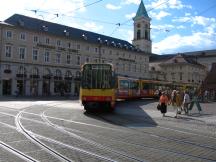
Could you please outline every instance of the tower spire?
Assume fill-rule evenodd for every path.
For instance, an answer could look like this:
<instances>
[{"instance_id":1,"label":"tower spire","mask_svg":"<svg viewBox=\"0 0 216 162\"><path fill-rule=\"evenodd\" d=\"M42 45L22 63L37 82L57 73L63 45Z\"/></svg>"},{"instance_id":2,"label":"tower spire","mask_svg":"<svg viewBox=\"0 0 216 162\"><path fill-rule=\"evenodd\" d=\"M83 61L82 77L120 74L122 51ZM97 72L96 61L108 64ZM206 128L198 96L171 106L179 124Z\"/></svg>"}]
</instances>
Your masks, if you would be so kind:
<instances>
[{"instance_id":1,"label":"tower spire","mask_svg":"<svg viewBox=\"0 0 216 162\"><path fill-rule=\"evenodd\" d=\"M143 2L143 0L141 0L140 4L135 17L134 16L134 20L139 19L137 18L144 17L150 19L150 17L149 17Z\"/></svg>"}]
</instances>

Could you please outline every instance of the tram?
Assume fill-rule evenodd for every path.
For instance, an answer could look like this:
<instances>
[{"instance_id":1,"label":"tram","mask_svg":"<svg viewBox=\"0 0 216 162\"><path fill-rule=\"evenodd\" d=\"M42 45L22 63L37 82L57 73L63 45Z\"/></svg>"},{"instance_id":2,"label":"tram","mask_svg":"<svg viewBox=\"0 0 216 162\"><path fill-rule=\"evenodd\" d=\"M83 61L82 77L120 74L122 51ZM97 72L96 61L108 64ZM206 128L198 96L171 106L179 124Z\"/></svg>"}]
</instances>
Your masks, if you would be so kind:
<instances>
[{"instance_id":1,"label":"tram","mask_svg":"<svg viewBox=\"0 0 216 162\"><path fill-rule=\"evenodd\" d=\"M115 76L114 70L112 64L100 63L87 63L82 66L81 70L82 80L81 78L80 99L86 111L88 111L97 108L112 110L114 110L115 102L117 99L126 100L130 99L149 98L159 98L159 91L165 91L170 92L174 89L182 91L191 89L195 88L195 85L191 85L181 84L163 81L149 80L134 78L123 76Z\"/></svg>"},{"instance_id":2,"label":"tram","mask_svg":"<svg viewBox=\"0 0 216 162\"><path fill-rule=\"evenodd\" d=\"M115 105L115 99L116 101L115 94L115 76L114 72L113 67L111 64L99 63L87 63L82 66L81 71L81 80L80 95L80 99L85 110L89 111L95 108L100 108L100 107L104 109L113 110Z\"/></svg>"}]
</instances>

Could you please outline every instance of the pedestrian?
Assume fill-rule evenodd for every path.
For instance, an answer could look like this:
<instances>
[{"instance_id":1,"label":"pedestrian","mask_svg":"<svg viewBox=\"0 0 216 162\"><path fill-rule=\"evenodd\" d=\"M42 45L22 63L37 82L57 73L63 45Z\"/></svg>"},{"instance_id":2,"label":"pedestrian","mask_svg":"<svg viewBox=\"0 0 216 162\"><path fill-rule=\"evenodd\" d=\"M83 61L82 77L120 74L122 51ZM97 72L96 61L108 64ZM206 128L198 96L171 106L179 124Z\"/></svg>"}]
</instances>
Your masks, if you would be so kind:
<instances>
[{"instance_id":1,"label":"pedestrian","mask_svg":"<svg viewBox=\"0 0 216 162\"><path fill-rule=\"evenodd\" d=\"M183 104L181 105L183 105L183 109L185 112L185 114L188 114L188 107L190 103L190 97L187 91L185 91L184 94Z\"/></svg>"},{"instance_id":2,"label":"pedestrian","mask_svg":"<svg viewBox=\"0 0 216 162\"><path fill-rule=\"evenodd\" d=\"M176 91L176 113L175 118L177 118L177 115L180 114L181 114L181 104L182 106L181 102L182 104L182 99L179 91Z\"/></svg>"},{"instance_id":3,"label":"pedestrian","mask_svg":"<svg viewBox=\"0 0 216 162\"><path fill-rule=\"evenodd\" d=\"M209 94L208 90L205 90L204 93L204 99L206 103L208 100L208 94Z\"/></svg>"},{"instance_id":4,"label":"pedestrian","mask_svg":"<svg viewBox=\"0 0 216 162\"><path fill-rule=\"evenodd\" d=\"M165 114L167 111L168 98L166 94L164 93L166 92L162 92L162 95L161 95L159 100L160 104L160 110L163 115L164 118L165 116Z\"/></svg>"},{"instance_id":5,"label":"pedestrian","mask_svg":"<svg viewBox=\"0 0 216 162\"><path fill-rule=\"evenodd\" d=\"M171 99L170 100L174 110L176 107L176 90L173 90L171 94Z\"/></svg>"}]
</instances>

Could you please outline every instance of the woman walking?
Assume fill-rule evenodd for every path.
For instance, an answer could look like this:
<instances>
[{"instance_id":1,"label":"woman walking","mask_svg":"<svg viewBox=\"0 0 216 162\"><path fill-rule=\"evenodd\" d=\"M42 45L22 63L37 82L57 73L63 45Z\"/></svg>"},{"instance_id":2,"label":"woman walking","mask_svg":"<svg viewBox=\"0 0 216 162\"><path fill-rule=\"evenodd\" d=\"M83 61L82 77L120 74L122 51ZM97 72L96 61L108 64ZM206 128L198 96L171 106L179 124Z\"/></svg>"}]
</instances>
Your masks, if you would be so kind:
<instances>
[{"instance_id":1,"label":"woman walking","mask_svg":"<svg viewBox=\"0 0 216 162\"><path fill-rule=\"evenodd\" d=\"M181 96L179 91L177 91L176 94L176 105L177 109L176 107L176 113L175 118L177 118L177 114L180 114L181 113L181 109L182 101Z\"/></svg>"},{"instance_id":2,"label":"woman walking","mask_svg":"<svg viewBox=\"0 0 216 162\"><path fill-rule=\"evenodd\" d=\"M160 105L160 110L163 115L164 118L165 114L167 111L168 98L166 94L164 93L166 92L162 92L162 95L160 97L160 101L159 99Z\"/></svg>"}]
</instances>

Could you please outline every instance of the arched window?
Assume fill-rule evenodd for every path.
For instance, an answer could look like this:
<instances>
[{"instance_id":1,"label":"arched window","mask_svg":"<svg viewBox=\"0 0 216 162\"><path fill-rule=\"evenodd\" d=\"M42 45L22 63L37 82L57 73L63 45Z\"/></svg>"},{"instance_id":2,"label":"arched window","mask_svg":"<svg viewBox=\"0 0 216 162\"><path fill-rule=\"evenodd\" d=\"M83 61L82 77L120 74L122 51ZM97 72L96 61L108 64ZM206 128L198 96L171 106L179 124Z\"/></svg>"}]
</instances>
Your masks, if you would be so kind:
<instances>
[{"instance_id":1,"label":"arched window","mask_svg":"<svg viewBox=\"0 0 216 162\"><path fill-rule=\"evenodd\" d=\"M58 69L57 68L55 75L55 76L60 77L62 76L62 74L60 70Z\"/></svg>"},{"instance_id":2,"label":"arched window","mask_svg":"<svg viewBox=\"0 0 216 162\"><path fill-rule=\"evenodd\" d=\"M81 76L80 71L77 71L76 73L76 77L80 78L79 77Z\"/></svg>"},{"instance_id":3,"label":"arched window","mask_svg":"<svg viewBox=\"0 0 216 162\"><path fill-rule=\"evenodd\" d=\"M25 67L21 66L18 68L17 74L26 74L26 70Z\"/></svg>"},{"instance_id":4,"label":"arched window","mask_svg":"<svg viewBox=\"0 0 216 162\"><path fill-rule=\"evenodd\" d=\"M36 67L32 69L31 74L34 75L39 75L39 72L38 67L37 69Z\"/></svg>"},{"instance_id":5,"label":"arched window","mask_svg":"<svg viewBox=\"0 0 216 162\"><path fill-rule=\"evenodd\" d=\"M65 76L66 77L68 78L72 77L72 73L70 71L66 71Z\"/></svg>"},{"instance_id":6,"label":"arched window","mask_svg":"<svg viewBox=\"0 0 216 162\"><path fill-rule=\"evenodd\" d=\"M51 72L49 68L46 68L43 73L44 77L45 76L51 75Z\"/></svg>"}]
</instances>

